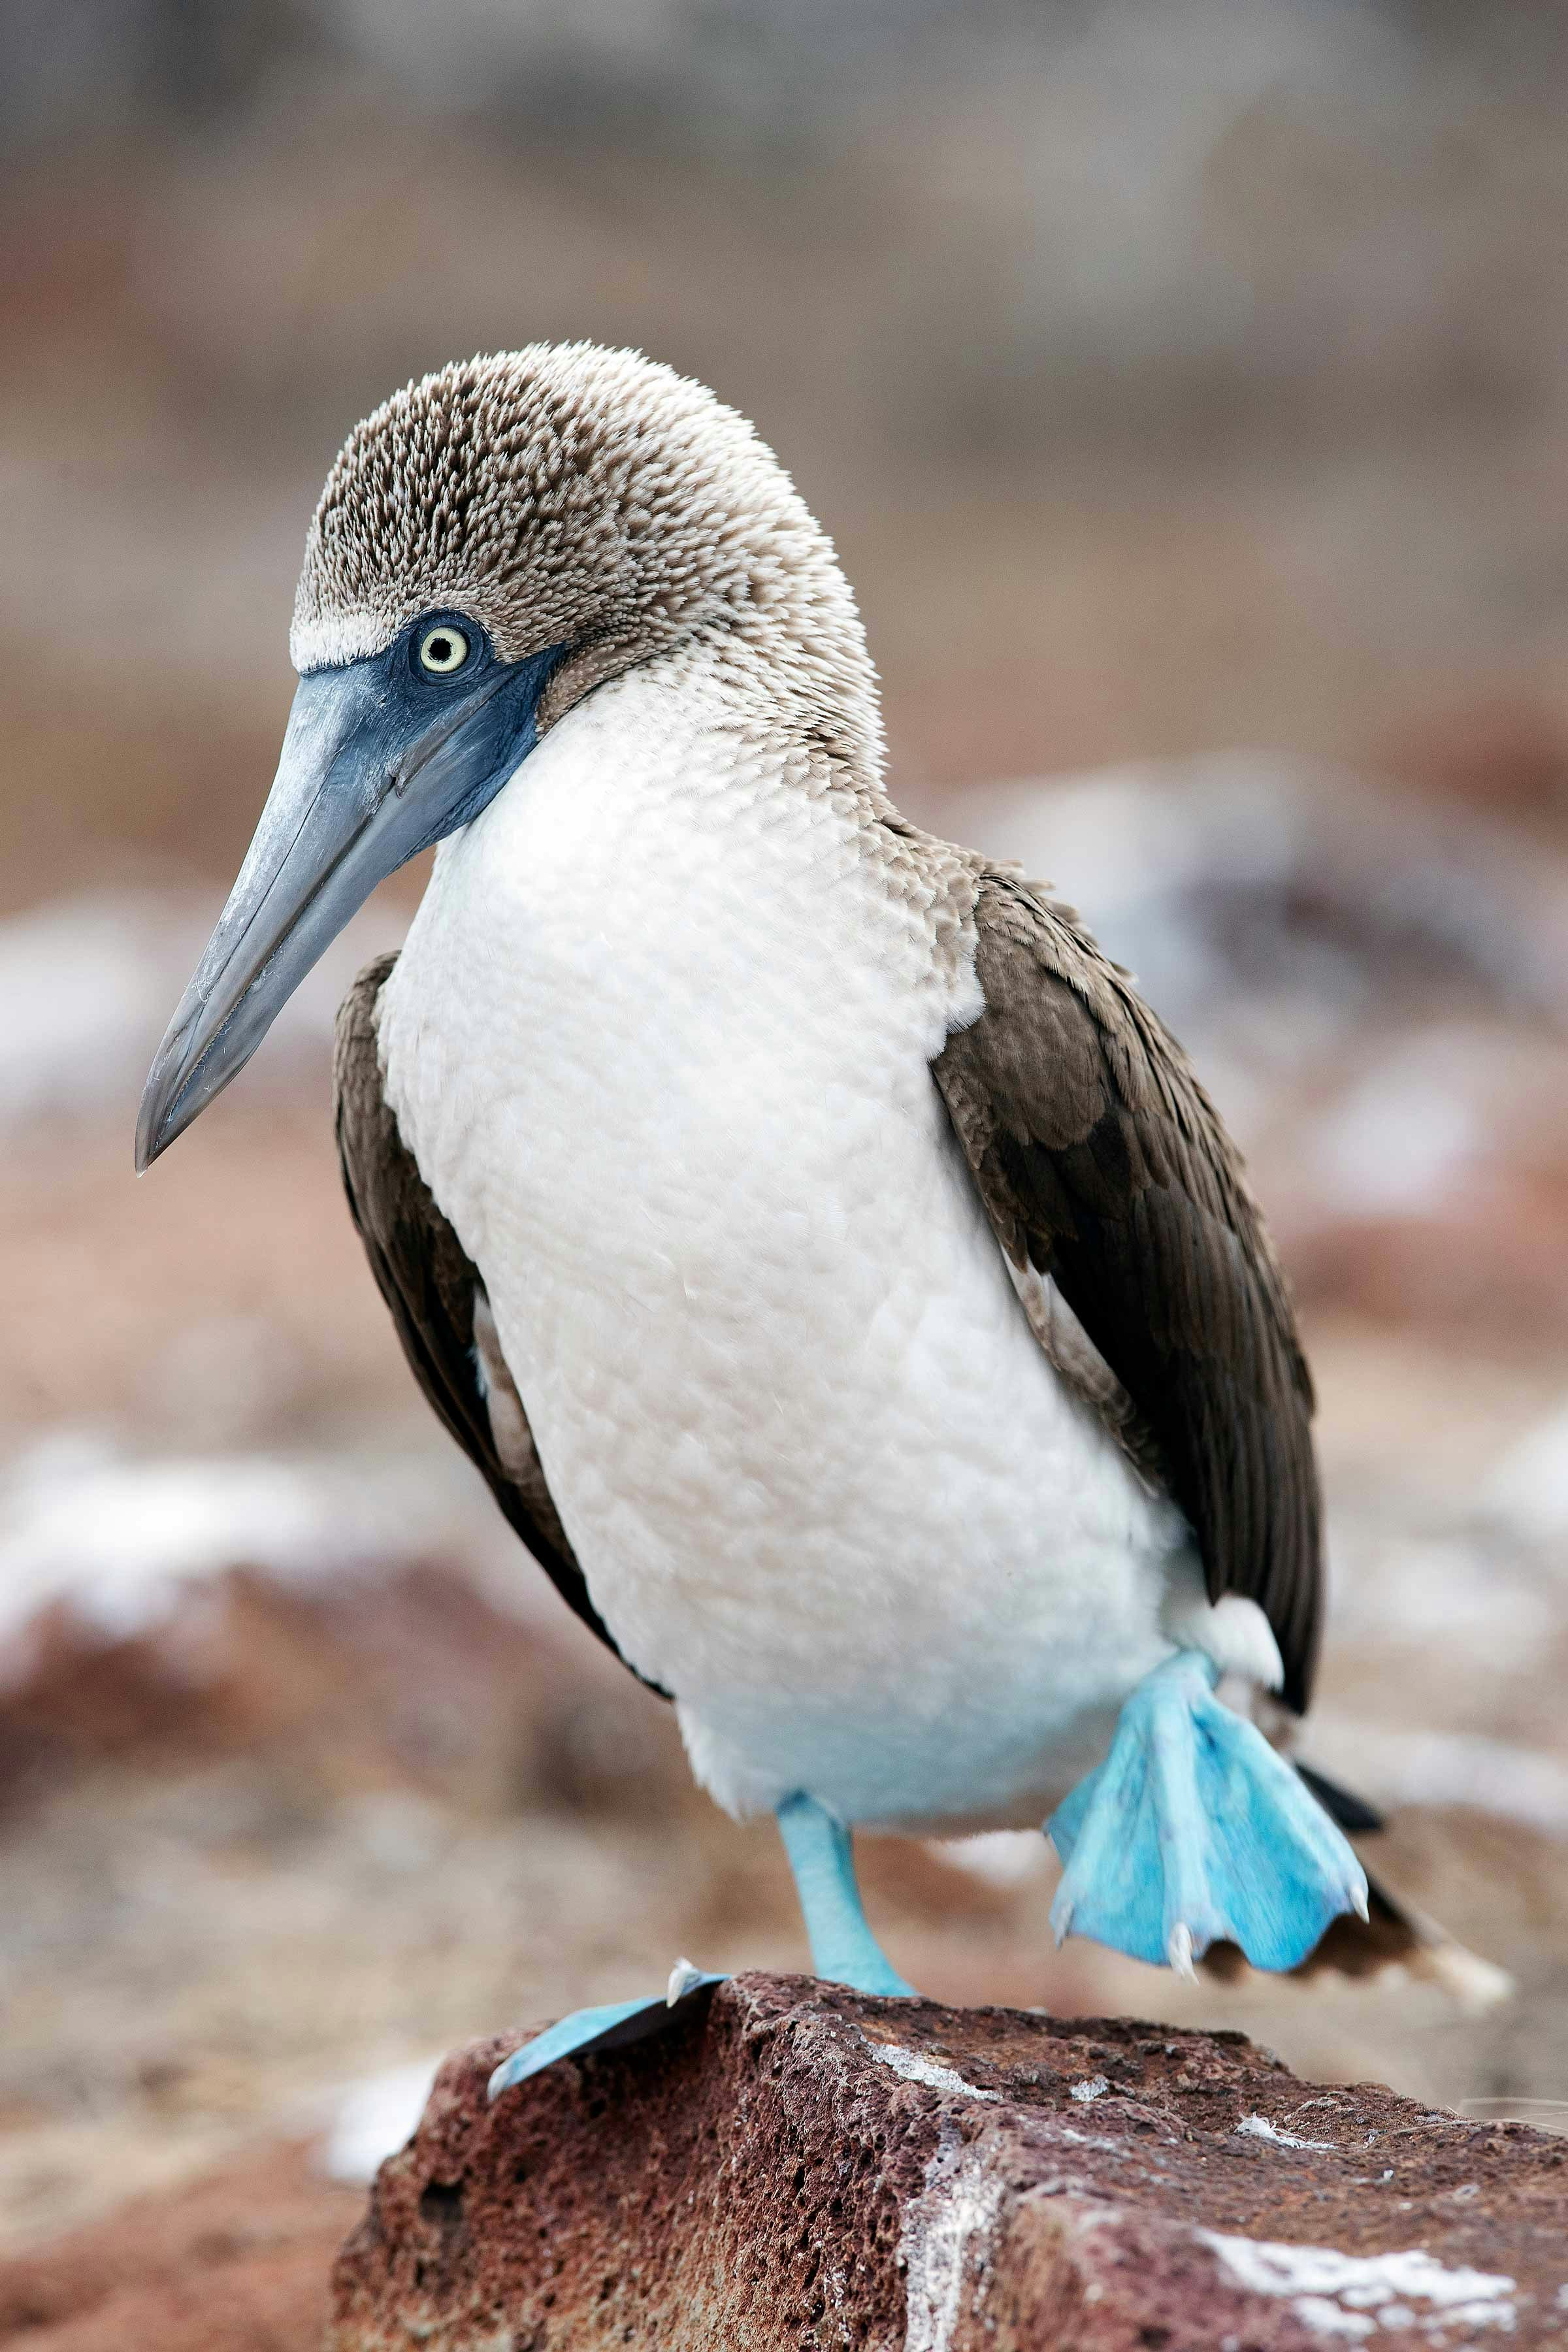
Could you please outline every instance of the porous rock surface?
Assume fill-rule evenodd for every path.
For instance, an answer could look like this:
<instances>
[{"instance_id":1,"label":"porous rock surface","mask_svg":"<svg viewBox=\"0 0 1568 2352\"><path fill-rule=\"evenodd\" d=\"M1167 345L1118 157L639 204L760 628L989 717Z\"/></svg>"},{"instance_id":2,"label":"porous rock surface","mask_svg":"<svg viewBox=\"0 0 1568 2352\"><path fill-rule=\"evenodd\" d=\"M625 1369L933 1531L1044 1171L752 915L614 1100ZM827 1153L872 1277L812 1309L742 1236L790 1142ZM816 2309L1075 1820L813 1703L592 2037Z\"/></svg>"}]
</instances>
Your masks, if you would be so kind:
<instances>
[{"instance_id":1,"label":"porous rock surface","mask_svg":"<svg viewBox=\"0 0 1568 2352\"><path fill-rule=\"evenodd\" d=\"M486 2078L521 2036L474 2043L447 2062L415 2139L385 2165L335 2271L331 2352L589 2352L626 2345L671 2352L1326 2352L1324 2348L1568 2345L1568 2144L1515 2125L1481 2125L1423 2109L1377 2086L1313 2087L1241 2036L863 1997L804 1979L752 1975L724 1983L700 2014L657 2041L560 2065L488 2104Z\"/></svg>"}]
</instances>

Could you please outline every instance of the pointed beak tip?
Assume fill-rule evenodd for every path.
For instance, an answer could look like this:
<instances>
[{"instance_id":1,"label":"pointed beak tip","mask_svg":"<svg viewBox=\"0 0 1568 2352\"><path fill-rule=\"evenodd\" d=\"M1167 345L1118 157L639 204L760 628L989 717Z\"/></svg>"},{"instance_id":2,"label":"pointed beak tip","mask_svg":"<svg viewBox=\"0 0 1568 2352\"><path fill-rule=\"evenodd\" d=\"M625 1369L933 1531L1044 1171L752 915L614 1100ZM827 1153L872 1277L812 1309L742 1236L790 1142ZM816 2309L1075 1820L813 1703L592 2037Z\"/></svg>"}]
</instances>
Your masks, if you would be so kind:
<instances>
[{"instance_id":1,"label":"pointed beak tip","mask_svg":"<svg viewBox=\"0 0 1568 2352\"><path fill-rule=\"evenodd\" d=\"M133 1167L138 1177L142 1176L183 1130L183 1122L177 1123L170 1119L171 1097L166 1083L163 1083L162 1055L151 1072L139 1109L133 1149Z\"/></svg>"}]
</instances>

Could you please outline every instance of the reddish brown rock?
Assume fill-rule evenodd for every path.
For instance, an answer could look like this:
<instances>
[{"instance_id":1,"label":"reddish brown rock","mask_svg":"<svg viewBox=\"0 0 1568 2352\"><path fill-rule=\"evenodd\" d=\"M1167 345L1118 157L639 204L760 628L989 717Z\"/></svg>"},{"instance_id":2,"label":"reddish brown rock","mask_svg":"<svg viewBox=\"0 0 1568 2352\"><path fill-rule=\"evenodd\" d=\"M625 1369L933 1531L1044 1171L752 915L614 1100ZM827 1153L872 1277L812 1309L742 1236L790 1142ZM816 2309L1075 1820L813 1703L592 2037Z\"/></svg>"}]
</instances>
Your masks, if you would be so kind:
<instances>
[{"instance_id":1,"label":"reddish brown rock","mask_svg":"<svg viewBox=\"0 0 1568 2352\"><path fill-rule=\"evenodd\" d=\"M416 2138L383 2171L336 2270L331 2352L551 2352L635 2345L683 2352L1306 2352L1329 2343L1397 2347L1568 2343L1568 2144L1512 2125L1478 2125L1422 2109L1378 2087L1315 2088L1239 2035L1187 2033L1120 2020L1060 2024L1039 2014L865 1999L805 1979L749 1975L721 1987L704 2018L634 2049L564 2064L488 2105L486 2077L518 2037L479 2042L447 2061Z\"/></svg>"},{"instance_id":2,"label":"reddish brown rock","mask_svg":"<svg viewBox=\"0 0 1568 2352\"><path fill-rule=\"evenodd\" d=\"M353 2192L322 2180L303 2143L274 2147L202 2179L136 2200L100 2221L0 2263L0 2345L23 2352L315 2352L327 2315L327 2283L332 2252L357 2202Z\"/></svg>"},{"instance_id":3,"label":"reddish brown rock","mask_svg":"<svg viewBox=\"0 0 1568 2352\"><path fill-rule=\"evenodd\" d=\"M458 1563L373 1560L363 1573L300 1580L239 1565L178 1585L149 1623L124 1633L100 1627L65 1601L52 1603L0 1645L0 1812L13 1811L99 1764L131 1765L159 1773L237 1757L288 1770L292 1786L342 1794L400 1785L478 1811L504 1811L525 1800L596 1801L611 1809L689 1803L690 1780L669 1710L629 1686L620 1663L589 1639L547 1591L537 1615L521 1619L497 1607Z\"/></svg>"}]
</instances>

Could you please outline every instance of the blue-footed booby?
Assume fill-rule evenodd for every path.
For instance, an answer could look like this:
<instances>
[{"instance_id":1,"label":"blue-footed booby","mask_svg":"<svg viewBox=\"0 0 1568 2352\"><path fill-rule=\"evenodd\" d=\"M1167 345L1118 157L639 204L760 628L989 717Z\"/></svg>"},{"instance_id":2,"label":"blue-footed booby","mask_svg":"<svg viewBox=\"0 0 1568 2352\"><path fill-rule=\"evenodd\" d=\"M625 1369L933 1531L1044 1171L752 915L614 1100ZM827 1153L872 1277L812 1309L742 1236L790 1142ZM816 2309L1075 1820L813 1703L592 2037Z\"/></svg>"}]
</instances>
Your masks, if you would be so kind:
<instances>
[{"instance_id":1,"label":"blue-footed booby","mask_svg":"<svg viewBox=\"0 0 1568 2352\"><path fill-rule=\"evenodd\" d=\"M560 1593L639 1677L672 1699L695 1776L732 1815L777 1814L819 1973L879 1995L910 1992L868 1930L849 1843L857 1825L945 1832L1046 1822L1064 1864L1053 1925L1185 1972L1211 1948L1287 1971L1369 1918L1353 1801L1298 1771L1252 1718L1306 1707L1322 1601L1310 1387L1285 1284L1236 1152L1180 1048L1070 910L1016 873L916 829L886 796L878 691L856 605L827 538L745 419L642 355L581 345L529 349L448 367L395 394L345 443L310 525L290 638L299 683L276 781L233 893L150 1073L136 1149L143 1168L236 1076L295 985L382 877L434 844L435 867L402 951L363 973L340 1016L337 1127L351 1209L417 1381ZM564 2053L645 2032L716 1979L681 1965L666 1996L576 2013L508 2063L509 2082ZM1416 1937L1383 1903L1366 1935Z\"/></svg>"}]
</instances>

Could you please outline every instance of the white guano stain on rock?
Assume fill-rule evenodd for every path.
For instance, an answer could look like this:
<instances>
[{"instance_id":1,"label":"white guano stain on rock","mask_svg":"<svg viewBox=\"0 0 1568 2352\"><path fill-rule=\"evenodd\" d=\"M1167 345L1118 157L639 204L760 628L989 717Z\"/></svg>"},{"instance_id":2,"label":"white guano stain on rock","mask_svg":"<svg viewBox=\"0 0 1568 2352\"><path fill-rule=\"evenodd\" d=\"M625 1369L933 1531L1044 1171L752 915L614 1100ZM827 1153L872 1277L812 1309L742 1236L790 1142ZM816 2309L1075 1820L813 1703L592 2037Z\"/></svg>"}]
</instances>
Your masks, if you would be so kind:
<instances>
[{"instance_id":1,"label":"white guano stain on rock","mask_svg":"<svg viewBox=\"0 0 1568 2352\"><path fill-rule=\"evenodd\" d=\"M1108 2093L1110 2087L1107 2079L1101 2074L1098 2074L1071 2085L1069 2095L1075 2101L1086 2105L1090 2104Z\"/></svg>"},{"instance_id":2,"label":"white guano stain on rock","mask_svg":"<svg viewBox=\"0 0 1568 2352\"><path fill-rule=\"evenodd\" d=\"M942 2092L996 2103L1000 2102L1000 2094L975 2087L952 2069L924 2054L898 2045L871 2041L869 2045L876 2058L904 2078Z\"/></svg>"},{"instance_id":3,"label":"white guano stain on rock","mask_svg":"<svg viewBox=\"0 0 1568 2352\"><path fill-rule=\"evenodd\" d=\"M1448 2268L1417 2247L1373 2256L1352 2256L1334 2249L1249 2240L1199 2230L1198 2238L1213 2249L1234 2281L1252 2293L1289 2298L1296 2316L1319 2334L1363 2341L1381 2329L1419 2327L1436 2344L1455 2342L1450 2331L1459 2327L1512 2330L1515 2324L1515 2279L1463 2267Z\"/></svg>"},{"instance_id":4,"label":"white guano stain on rock","mask_svg":"<svg viewBox=\"0 0 1568 2352\"><path fill-rule=\"evenodd\" d=\"M1279 2127L1260 2114L1251 2113L1243 2117L1235 2128L1237 2135L1255 2137L1271 2144L1294 2149L1317 2152L1338 2153L1333 2144L1303 2137Z\"/></svg>"},{"instance_id":5,"label":"white guano stain on rock","mask_svg":"<svg viewBox=\"0 0 1568 2352\"><path fill-rule=\"evenodd\" d=\"M1330 2336L1335 2336L1359 2340L1375 2333L1376 2323L1364 2315L1345 2311L1337 2304L1321 2297L1307 2295L1295 2298L1292 2306L1296 2315L1316 2333Z\"/></svg>"},{"instance_id":6,"label":"white guano stain on rock","mask_svg":"<svg viewBox=\"0 0 1568 2352\"><path fill-rule=\"evenodd\" d=\"M982 2284L992 2234L1006 2188L1004 2179L989 2170L984 2157L972 2150L955 2150L950 2140L932 2158L926 2171L923 2193L907 2208L900 2244L906 2280L906 2334L902 2352L950 2352L963 2308L966 2282Z\"/></svg>"}]
</instances>

